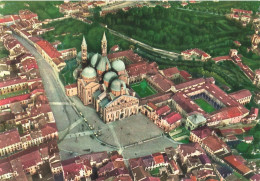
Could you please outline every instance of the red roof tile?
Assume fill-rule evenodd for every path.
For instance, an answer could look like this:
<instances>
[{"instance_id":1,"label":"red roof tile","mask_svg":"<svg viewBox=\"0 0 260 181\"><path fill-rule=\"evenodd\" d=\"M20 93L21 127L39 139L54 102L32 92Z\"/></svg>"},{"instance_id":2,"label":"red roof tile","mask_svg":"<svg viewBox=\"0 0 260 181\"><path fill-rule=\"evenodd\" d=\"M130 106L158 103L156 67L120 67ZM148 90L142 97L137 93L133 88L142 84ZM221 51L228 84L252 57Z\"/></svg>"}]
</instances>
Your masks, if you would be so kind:
<instances>
[{"instance_id":1,"label":"red roof tile","mask_svg":"<svg viewBox=\"0 0 260 181\"><path fill-rule=\"evenodd\" d=\"M233 155L231 155L226 157L225 156L224 160L233 167L233 168L237 170L244 175L245 174L251 171L251 169L250 169L242 162Z\"/></svg>"},{"instance_id":2,"label":"red roof tile","mask_svg":"<svg viewBox=\"0 0 260 181\"><path fill-rule=\"evenodd\" d=\"M10 79L6 81L0 82L0 86L1 88L13 85L27 82L27 79L15 78L14 79Z\"/></svg>"},{"instance_id":3,"label":"red roof tile","mask_svg":"<svg viewBox=\"0 0 260 181\"><path fill-rule=\"evenodd\" d=\"M108 56L107 56L109 60L112 59L121 58L125 57L134 63L141 62L145 60L137 54L134 53L133 50L125 50L127 51L123 51L112 53L113 54L108 54Z\"/></svg>"},{"instance_id":4,"label":"red roof tile","mask_svg":"<svg viewBox=\"0 0 260 181\"><path fill-rule=\"evenodd\" d=\"M165 162L164 159L163 155L160 153L156 153L152 154L152 156L154 160L155 164L160 164Z\"/></svg>"},{"instance_id":5,"label":"red roof tile","mask_svg":"<svg viewBox=\"0 0 260 181\"><path fill-rule=\"evenodd\" d=\"M243 89L236 92L234 92L230 94L229 95L234 98L234 99L238 101L238 100L243 99L247 97L248 97L252 96L251 92L249 90Z\"/></svg>"},{"instance_id":6,"label":"red roof tile","mask_svg":"<svg viewBox=\"0 0 260 181\"><path fill-rule=\"evenodd\" d=\"M173 67L166 69L162 70L164 75L167 77L171 77L175 74L179 74L180 72L177 67Z\"/></svg>"},{"instance_id":7,"label":"red roof tile","mask_svg":"<svg viewBox=\"0 0 260 181\"><path fill-rule=\"evenodd\" d=\"M159 116L164 115L170 112L171 110L169 106L167 105L163 106L162 106L158 108L157 108L156 112Z\"/></svg>"},{"instance_id":8,"label":"red roof tile","mask_svg":"<svg viewBox=\"0 0 260 181\"><path fill-rule=\"evenodd\" d=\"M5 132L0 133L0 147L1 149L6 147L20 142L21 140L20 141L20 136L18 131L17 129L13 129Z\"/></svg>"},{"instance_id":9,"label":"red roof tile","mask_svg":"<svg viewBox=\"0 0 260 181\"><path fill-rule=\"evenodd\" d=\"M39 40L41 41L37 41L36 44L37 44L52 58L57 58L61 57L61 53L54 48L48 41L44 40Z\"/></svg>"},{"instance_id":10,"label":"red roof tile","mask_svg":"<svg viewBox=\"0 0 260 181\"><path fill-rule=\"evenodd\" d=\"M175 112L171 112L170 114L166 115L163 119L165 120L171 125L176 122L182 119L182 116L180 114Z\"/></svg>"},{"instance_id":11,"label":"red roof tile","mask_svg":"<svg viewBox=\"0 0 260 181\"><path fill-rule=\"evenodd\" d=\"M57 131L56 123L48 123L45 125L44 126L41 130L42 136L46 136L50 134L56 133Z\"/></svg>"},{"instance_id":12,"label":"red roof tile","mask_svg":"<svg viewBox=\"0 0 260 181\"><path fill-rule=\"evenodd\" d=\"M4 99L0 100L0 106L8 104L15 102L22 101L29 99L30 99L30 96L32 95L28 94L23 94L25 95L21 95L17 96Z\"/></svg>"},{"instance_id":13,"label":"red roof tile","mask_svg":"<svg viewBox=\"0 0 260 181\"><path fill-rule=\"evenodd\" d=\"M205 145L211 150L214 152L216 152L224 148L229 149L225 142L224 142L216 136L210 136L206 138L201 142Z\"/></svg>"}]
</instances>

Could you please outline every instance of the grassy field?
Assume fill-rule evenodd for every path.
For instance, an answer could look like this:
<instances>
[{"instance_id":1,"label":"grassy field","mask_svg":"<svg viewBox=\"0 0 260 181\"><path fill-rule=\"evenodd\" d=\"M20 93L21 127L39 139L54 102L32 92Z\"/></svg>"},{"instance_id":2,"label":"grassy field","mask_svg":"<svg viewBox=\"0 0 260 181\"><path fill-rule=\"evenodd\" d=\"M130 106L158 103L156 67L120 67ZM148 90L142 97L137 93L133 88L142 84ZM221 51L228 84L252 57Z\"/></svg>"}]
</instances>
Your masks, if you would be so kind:
<instances>
[{"instance_id":1,"label":"grassy field","mask_svg":"<svg viewBox=\"0 0 260 181\"><path fill-rule=\"evenodd\" d=\"M193 101L198 104L204 111L208 113L212 113L212 112L216 111L216 109L206 101L204 99L200 98Z\"/></svg>"},{"instance_id":2,"label":"grassy field","mask_svg":"<svg viewBox=\"0 0 260 181\"><path fill-rule=\"evenodd\" d=\"M153 95L157 93L158 92L151 87L152 86L147 85L145 89L143 90L140 85L142 83L140 82L136 83L131 85L130 86L138 95L139 96L142 98ZM146 80L142 80L145 81L146 83Z\"/></svg>"},{"instance_id":3,"label":"grassy field","mask_svg":"<svg viewBox=\"0 0 260 181\"><path fill-rule=\"evenodd\" d=\"M0 95L0 100L5 99L10 97L14 97L20 95L29 93L28 92L27 88L26 90L21 90L14 92L2 95Z\"/></svg>"}]
</instances>

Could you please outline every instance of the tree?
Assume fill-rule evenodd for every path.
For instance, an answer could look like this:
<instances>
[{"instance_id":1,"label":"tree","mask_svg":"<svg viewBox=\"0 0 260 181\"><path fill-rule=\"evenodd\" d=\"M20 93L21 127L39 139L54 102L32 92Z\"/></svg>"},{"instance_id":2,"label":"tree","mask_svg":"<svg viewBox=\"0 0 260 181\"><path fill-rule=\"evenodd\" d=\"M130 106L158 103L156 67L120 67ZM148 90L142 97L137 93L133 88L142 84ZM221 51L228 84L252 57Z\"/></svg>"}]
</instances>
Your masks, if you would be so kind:
<instances>
[{"instance_id":1,"label":"tree","mask_svg":"<svg viewBox=\"0 0 260 181\"><path fill-rule=\"evenodd\" d=\"M246 142L242 142L238 144L236 148L240 153L246 153L249 148L249 144L245 143Z\"/></svg>"}]
</instances>

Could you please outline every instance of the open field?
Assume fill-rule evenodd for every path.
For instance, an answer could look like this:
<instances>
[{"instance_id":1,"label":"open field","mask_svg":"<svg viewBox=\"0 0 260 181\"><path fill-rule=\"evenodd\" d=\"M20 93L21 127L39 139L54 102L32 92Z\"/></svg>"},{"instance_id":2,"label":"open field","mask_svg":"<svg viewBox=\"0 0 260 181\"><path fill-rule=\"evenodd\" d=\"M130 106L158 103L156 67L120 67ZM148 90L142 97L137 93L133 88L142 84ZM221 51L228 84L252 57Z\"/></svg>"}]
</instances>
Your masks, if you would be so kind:
<instances>
[{"instance_id":1,"label":"open field","mask_svg":"<svg viewBox=\"0 0 260 181\"><path fill-rule=\"evenodd\" d=\"M193 101L200 106L204 111L208 113L212 113L212 112L216 111L216 109L206 101L204 99L200 98Z\"/></svg>"},{"instance_id":2,"label":"open field","mask_svg":"<svg viewBox=\"0 0 260 181\"><path fill-rule=\"evenodd\" d=\"M153 95L157 93L157 91L155 90L150 86L148 84L146 81L147 80L142 80L144 81L140 82L130 85L130 86L138 95L139 96L142 98ZM147 86L144 88L141 87L142 82L143 82L147 83Z\"/></svg>"}]
</instances>

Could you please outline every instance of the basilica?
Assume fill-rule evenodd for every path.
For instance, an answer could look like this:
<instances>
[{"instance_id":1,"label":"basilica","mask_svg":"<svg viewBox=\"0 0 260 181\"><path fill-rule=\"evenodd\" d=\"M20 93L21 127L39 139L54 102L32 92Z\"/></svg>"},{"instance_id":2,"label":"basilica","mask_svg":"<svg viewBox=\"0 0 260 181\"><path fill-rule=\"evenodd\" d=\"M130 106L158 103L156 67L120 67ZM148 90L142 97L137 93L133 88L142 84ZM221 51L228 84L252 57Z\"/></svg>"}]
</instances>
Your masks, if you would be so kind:
<instances>
[{"instance_id":1,"label":"basilica","mask_svg":"<svg viewBox=\"0 0 260 181\"><path fill-rule=\"evenodd\" d=\"M130 91L127 87L129 86L129 77L125 68L125 63L121 60L114 60L111 62L107 57L107 40L104 32L101 44L102 55L97 53L92 56L88 56L87 48L87 44L84 37L82 42L81 49L81 62L85 65L80 72L79 76L77 80L77 94L79 98L80 98L84 105L93 105L96 110L100 115L104 122L106 123L125 118L138 113L139 111L139 99L135 97L135 93Z\"/></svg>"}]
</instances>

